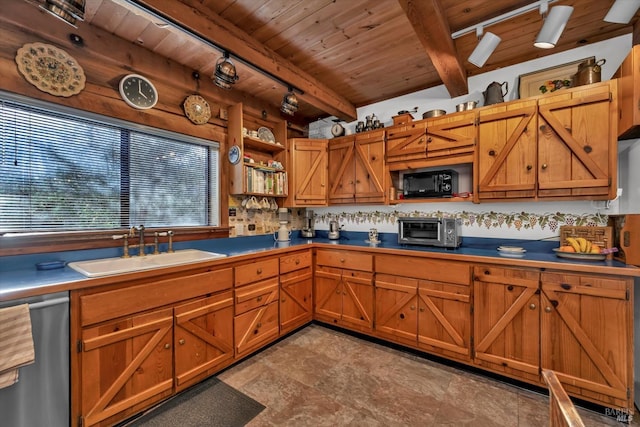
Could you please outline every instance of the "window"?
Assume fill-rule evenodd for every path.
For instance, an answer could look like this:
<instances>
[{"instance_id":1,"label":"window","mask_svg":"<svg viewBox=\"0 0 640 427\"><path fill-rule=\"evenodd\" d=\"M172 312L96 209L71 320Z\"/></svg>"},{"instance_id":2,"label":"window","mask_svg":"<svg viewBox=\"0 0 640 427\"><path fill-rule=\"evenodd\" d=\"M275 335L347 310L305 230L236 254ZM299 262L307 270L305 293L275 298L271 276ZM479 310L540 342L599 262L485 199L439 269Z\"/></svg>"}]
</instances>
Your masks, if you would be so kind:
<instances>
[{"instance_id":1,"label":"window","mask_svg":"<svg viewBox=\"0 0 640 427\"><path fill-rule=\"evenodd\" d=\"M56 106L43 108L44 103L11 99L4 93L0 99L0 233L111 229L143 224L147 227L218 226L218 143L137 125Z\"/></svg>"}]
</instances>

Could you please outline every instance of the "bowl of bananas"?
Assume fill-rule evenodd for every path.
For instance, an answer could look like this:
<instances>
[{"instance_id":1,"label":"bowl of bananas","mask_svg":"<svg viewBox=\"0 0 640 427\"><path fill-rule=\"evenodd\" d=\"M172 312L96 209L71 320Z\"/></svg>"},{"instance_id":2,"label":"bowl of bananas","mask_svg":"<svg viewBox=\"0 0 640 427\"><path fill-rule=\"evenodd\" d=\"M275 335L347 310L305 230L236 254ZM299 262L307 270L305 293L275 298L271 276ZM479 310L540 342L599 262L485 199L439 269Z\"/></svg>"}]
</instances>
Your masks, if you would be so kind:
<instances>
[{"instance_id":1,"label":"bowl of bananas","mask_svg":"<svg viewBox=\"0 0 640 427\"><path fill-rule=\"evenodd\" d=\"M591 260L596 261L605 259L608 253L605 249L583 237L567 237L563 245L558 248L553 249L557 256L562 258L586 260Z\"/></svg>"}]
</instances>

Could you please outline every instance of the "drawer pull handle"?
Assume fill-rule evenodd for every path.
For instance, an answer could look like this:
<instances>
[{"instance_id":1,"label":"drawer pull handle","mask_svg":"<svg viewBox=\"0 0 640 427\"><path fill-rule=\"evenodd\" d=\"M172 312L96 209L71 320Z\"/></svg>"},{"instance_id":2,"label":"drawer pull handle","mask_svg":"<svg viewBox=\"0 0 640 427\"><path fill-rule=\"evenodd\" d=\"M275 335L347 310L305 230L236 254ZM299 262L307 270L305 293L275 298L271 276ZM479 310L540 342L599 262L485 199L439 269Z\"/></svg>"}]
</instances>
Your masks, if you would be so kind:
<instances>
[{"instance_id":1,"label":"drawer pull handle","mask_svg":"<svg viewBox=\"0 0 640 427\"><path fill-rule=\"evenodd\" d=\"M258 296L257 299L258 303L260 301L262 301L262 296Z\"/></svg>"},{"instance_id":2,"label":"drawer pull handle","mask_svg":"<svg viewBox=\"0 0 640 427\"><path fill-rule=\"evenodd\" d=\"M184 339L180 339L179 342L180 345L184 345L185 344L185 340Z\"/></svg>"},{"instance_id":3,"label":"drawer pull handle","mask_svg":"<svg viewBox=\"0 0 640 427\"><path fill-rule=\"evenodd\" d=\"M170 349L171 347L169 343L166 343L164 346L165 349Z\"/></svg>"},{"instance_id":4,"label":"drawer pull handle","mask_svg":"<svg viewBox=\"0 0 640 427\"><path fill-rule=\"evenodd\" d=\"M300 259L296 259L295 262L296 265L300 264Z\"/></svg>"},{"instance_id":5,"label":"drawer pull handle","mask_svg":"<svg viewBox=\"0 0 640 427\"><path fill-rule=\"evenodd\" d=\"M532 303L529 305L529 309L531 310L535 310L536 306L536 304Z\"/></svg>"},{"instance_id":6,"label":"drawer pull handle","mask_svg":"<svg viewBox=\"0 0 640 427\"><path fill-rule=\"evenodd\" d=\"M262 274L262 269L260 268L257 269L257 274L260 275L258 274Z\"/></svg>"},{"instance_id":7,"label":"drawer pull handle","mask_svg":"<svg viewBox=\"0 0 640 427\"><path fill-rule=\"evenodd\" d=\"M344 257L343 259L342 257L340 260L341 263L344 263L345 261Z\"/></svg>"}]
</instances>

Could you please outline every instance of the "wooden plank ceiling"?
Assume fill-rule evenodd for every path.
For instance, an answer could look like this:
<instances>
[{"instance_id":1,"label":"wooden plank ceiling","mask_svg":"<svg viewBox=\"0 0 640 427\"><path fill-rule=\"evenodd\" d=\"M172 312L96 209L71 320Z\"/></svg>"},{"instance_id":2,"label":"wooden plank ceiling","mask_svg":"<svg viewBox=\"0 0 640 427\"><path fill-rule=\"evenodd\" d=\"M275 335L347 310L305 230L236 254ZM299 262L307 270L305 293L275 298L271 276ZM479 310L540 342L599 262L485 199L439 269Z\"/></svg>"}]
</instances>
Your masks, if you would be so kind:
<instances>
[{"instance_id":1,"label":"wooden plank ceiling","mask_svg":"<svg viewBox=\"0 0 640 427\"><path fill-rule=\"evenodd\" d=\"M86 0L86 24L94 25L198 71L203 76L211 76L220 55L207 41L230 51L240 78L233 89L261 99L270 105L279 106L289 83L305 93L299 95L300 107L295 120L308 122L331 114L346 120L355 120L355 108L445 83L452 97L467 93L466 77L632 32L637 16L627 25L606 23L603 19L614 0L558 0L549 5L571 5L574 11L557 47L549 50L533 48L533 42L543 23L538 9L484 29L501 36L502 42L481 70L466 60L478 42L474 31L452 41L450 34L533 2L520 0L283 0ZM159 17L139 11L140 6L150 9L200 37L196 38L172 26L164 25ZM257 71L255 66L280 78L275 80Z\"/></svg>"}]
</instances>

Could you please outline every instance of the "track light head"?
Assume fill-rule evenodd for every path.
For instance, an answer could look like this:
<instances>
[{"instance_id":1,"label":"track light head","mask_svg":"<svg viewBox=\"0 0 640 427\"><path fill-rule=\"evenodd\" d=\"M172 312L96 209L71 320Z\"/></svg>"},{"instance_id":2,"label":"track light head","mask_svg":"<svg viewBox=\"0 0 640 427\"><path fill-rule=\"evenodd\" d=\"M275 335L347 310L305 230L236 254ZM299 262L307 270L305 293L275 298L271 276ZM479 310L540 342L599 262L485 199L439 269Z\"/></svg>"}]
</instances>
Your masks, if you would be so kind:
<instances>
[{"instance_id":1,"label":"track light head","mask_svg":"<svg viewBox=\"0 0 640 427\"><path fill-rule=\"evenodd\" d=\"M482 36L483 29L481 26L477 28L477 34L479 38L479 43L469 57L468 61L472 64L480 68L484 65L490 56L495 50L501 41L501 38L493 33L488 32Z\"/></svg>"},{"instance_id":2,"label":"track light head","mask_svg":"<svg viewBox=\"0 0 640 427\"><path fill-rule=\"evenodd\" d=\"M554 47L562 34L573 11L573 6L553 6L544 20L543 26L538 35L534 44L535 47L548 49Z\"/></svg>"}]
</instances>

